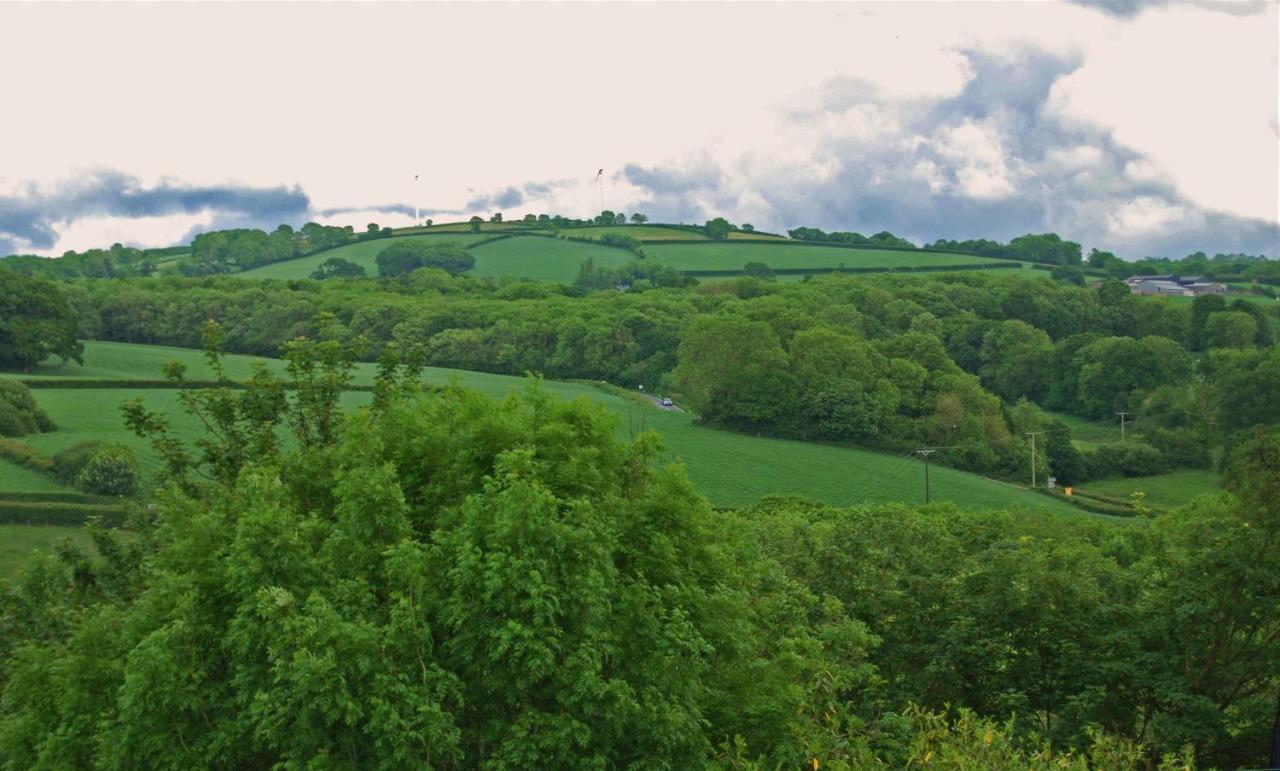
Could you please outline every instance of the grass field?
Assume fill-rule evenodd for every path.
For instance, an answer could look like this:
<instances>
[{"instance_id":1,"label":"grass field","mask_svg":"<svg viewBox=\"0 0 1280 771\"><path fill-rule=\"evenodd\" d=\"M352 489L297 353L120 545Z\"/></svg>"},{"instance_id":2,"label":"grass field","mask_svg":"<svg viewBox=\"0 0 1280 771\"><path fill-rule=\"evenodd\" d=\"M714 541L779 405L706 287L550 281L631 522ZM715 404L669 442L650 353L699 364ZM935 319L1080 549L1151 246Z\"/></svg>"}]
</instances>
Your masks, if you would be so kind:
<instances>
[{"instance_id":1,"label":"grass field","mask_svg":"<svg viewBox=\"0 0 1280 771\"><path fill-rule=\"evenodd\" d=\"M53 478L17 465L9 461L0 459L0 491L7 492L57 492L65 490Z\"/></svg>"},{"instance_id":2,"label":"grass field","mask_svg":"<svg viewBox=\"0 0 1280 771\"><path fill-rule=\"evenodd\" d=\"M673 244L652 245L645 248L646 256L656 262L684 270L740 270L748 262L762 262L772 268L877 268L961 265L983 263L1008 263L1000 260L957 254L793 245L787 242L762 242L729 246L715 243Z\"/></svg>"},{"instance_id":3,"label":"grass field","mask_svg":"<svg viewBox=\"0 0 1280 771\"><path fill-rule=\"evenodd\" d=\"M1157 509L1170 509L1186 504L1201 494L1212 494L1221 492L1217 473L1206 470L1182 470L1168 473L1139 478L1119 478L1091 481L1078 487L1083 492L1124 502L1128 502L1134 492L1145 492L1145 502Z\"/></svg>"},{"instance_id":4,"label":"grass field","mask_svg":"<svg viewBox=\"0 0 1280 771\"><path fill-rule=\"evenodd\" d=\"M86 533L80 528L43 526L15 525L0 525L0 581L14 578L25 563L29 562L34 551L53 553L55 546L64 539L69 539L76 545L86 551L92 551L91 543Z\"/></svg>"},{"instance_id":5,"label":"grass field","mask_svg":"<svg viewBox=\"0 0 1280 771\"><path fill-rule=\"evenodd\" d=\"M103 379L164 380L162 368L168 361L179 361L187 367L186 378L193 380L210 379L212 374L201 351L192 349L96 341L84 341L84 366L72 362L62 363L52 357L28 373L0 372L0 378L43 379ZM274 371L283 372L283 362L242 355L227 355L223 360L228 376L234 379L244 379L251 375L253 362L266 362ZM361 373L373 373L372 364L360 367ZM368 374L364 382L371 382L372 374Z\"/></svg>"},{"instance_id":6,"label":"grass field","mask_svg":"<svg viewBox=\"0 0 1280 771\"><path fill-rule=\"evenodd\" d=\"M609 234L618 235L623 235L642 240L656 239L665 240L676 240L705 241L709 239L704 234L699 232L680 228L657 225L616 225L612 226L593 226L577 228L566 228L559 231L562 235L597 239Z\"/></svg>"},{"instance_id":7,"label":"grass field","mask_svg":"<svg viewBox=\"0 0 1280 771\"><path fill-rule=\"evenodd\" d=\"M441 234L377 239L350 244L310 255L263 266L246 271L237 275L248 278L279 279L307 279L319 265L331 258L341 258L364 267L369 277L377 277L376 255L393 243L405 240L420 240L429 243L458 243L465 246L480 240L492 237L493 235L464 233Z\"/></svg>"},{"instance_id":8,"label":"grass field","mask_svg":"<svg viewBox=\"0 0 1280 771\"><path fill-rule=\"evenodd\" d=\"M1102 444L1120 441L1121 435L1118 416L1111 419L1092 420L1065 413L1048 413L1063 421L1071 429L1073 443L1081 449L1092 448Z\"/></svg>"},{"instance_id":9,"label":"grass field","mask_svg":"<svg viewBox=\"0 0 1280 771\"><path fill-rule=\"evenodd\" d=\"M548 381L542 386L563 399L583 396L604 406L620 418L619 432L625 435L638 425L658 431L674 457L682 460L695 484L718 506L743 505L771 493L798 493L839 505L863 501L920 500L923 472L918 460L851 448L749 436L700 426L688 414L658 410L645 402L590 384ZM180 436L195 437L198 428L177 409L179 392L166 389L35 389L33 395L59 426L59 431L22 439L45 455L77 442L92 439L121 442L137 448L145 468L156 469L159 463L144 443L126 430L119 408L124 401L140 396L149 407L171 415L173 428ZM950 500L965 506L1015 506L1079 513L1067 505L1014 486L937 466L931 468L931 486L934 500ZM91 342L86 345L86 360L94 376L152 377L147 369L173 357L191 363L193 376L199 375L200 352L190 350ZM498 397L528 385L521 377L432 368L426 371L427 381L441 385L454 379L460 384ZM228 370L237 377L247 373L252 357L229 357ZM343 404L352 409L368 400L368 392L348 393ZM360 368L358 381L369 382L373 371L371 365Z\"/></svg>"},{"instance_id":10,"label":"grass field","mask_svg":"<svg viewBox=\"0 0 1280 771\"><path fill-rule=\"evenodd\" d=\"M538 237L513 237L478 246L470 251L476 258L475 267L466 274L472 276L508 276L568 284L574 281L583 262L590 258L598 268L617 268L635 259L631 252L618 248L567 240Z\"/></svg>"}]
</instances>

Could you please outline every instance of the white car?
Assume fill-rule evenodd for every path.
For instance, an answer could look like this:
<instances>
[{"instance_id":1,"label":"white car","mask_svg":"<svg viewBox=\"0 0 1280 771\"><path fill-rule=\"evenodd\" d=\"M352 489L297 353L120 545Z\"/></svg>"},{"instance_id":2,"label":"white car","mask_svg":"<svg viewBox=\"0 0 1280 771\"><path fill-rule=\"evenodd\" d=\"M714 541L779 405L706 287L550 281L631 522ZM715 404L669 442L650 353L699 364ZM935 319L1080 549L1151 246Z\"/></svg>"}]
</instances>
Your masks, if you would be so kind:
<instances>
[{"instance_id":1,"label":"white car","mask_svg":"<svg viewBox=\"0 0 1280 771\"><path fill-rule=\"evenodd\" d=\"M665 407L669 407L673 406L673 401L669 398L664 397L661 401L661 406Z\"/></svg>"}]
</instances>

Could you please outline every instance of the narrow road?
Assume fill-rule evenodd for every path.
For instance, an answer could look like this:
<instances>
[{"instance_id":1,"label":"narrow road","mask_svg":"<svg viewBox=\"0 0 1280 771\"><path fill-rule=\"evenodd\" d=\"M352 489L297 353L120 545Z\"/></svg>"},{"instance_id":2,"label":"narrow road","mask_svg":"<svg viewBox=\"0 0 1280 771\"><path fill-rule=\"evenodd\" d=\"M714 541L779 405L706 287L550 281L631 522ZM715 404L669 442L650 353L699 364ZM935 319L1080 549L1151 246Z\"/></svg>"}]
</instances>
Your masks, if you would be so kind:
<instances>
[{"instance_id":1,"label":"narrow road","mask_svg":"<svg viewBox=\"0 0 1280 771\"><path fill-rule=\"evenodd\" d=\"M663 410L682 413L685 411L673 403L671 406L663 406L661 402L661 397L656 397L649 394L641 393L640 396L649 401L656 407Z\"/></svg>"}]
</instances>

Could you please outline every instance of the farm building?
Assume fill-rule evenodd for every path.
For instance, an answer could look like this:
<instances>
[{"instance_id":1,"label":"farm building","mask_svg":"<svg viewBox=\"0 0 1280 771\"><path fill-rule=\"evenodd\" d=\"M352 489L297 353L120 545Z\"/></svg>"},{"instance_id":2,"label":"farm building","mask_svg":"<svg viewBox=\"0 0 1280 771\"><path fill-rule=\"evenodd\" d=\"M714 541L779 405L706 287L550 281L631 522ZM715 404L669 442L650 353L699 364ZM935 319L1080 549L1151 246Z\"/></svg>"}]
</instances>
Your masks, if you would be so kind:
<instances>
[{"instance_id":1,"label":"farm building","mask_svg":"<svg viewBox=\"0 0 1280 771\"><path fill-rule=\"evenodd\" d=\"M1134 294L1191 297L1209 294L1225 295L1228 291L1225 285L1208 281L1204 276L1180 277L1176 275L1144 275L1127 278L1125 282Z\"/></svg>"}]
</instances>

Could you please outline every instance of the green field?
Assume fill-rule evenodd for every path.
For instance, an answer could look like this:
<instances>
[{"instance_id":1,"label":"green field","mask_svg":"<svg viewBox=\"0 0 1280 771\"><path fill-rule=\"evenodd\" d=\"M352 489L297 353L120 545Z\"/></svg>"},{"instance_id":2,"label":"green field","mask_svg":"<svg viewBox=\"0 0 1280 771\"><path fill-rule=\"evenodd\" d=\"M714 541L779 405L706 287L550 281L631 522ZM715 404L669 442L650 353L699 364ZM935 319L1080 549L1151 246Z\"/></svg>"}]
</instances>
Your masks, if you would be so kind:
<instances>
[{"instance_id":1,"label":"green field","mask_svg":"<svg viewBox=\"0 0 1280 771\"><path fill-rule=\"evenodd\" d=\"M28 373L0 372L0 378L20 378L26 380L61 379L164 380L162 368L167 362L177 361L186 366L186 378L193 380L211 379L212 373L201 351L193 349L96 341L84 341L83 366L72 362L63 363L52 357ZM274 371L283 372L283 361L243 355L226 355L223 362L228 376L233 379L246 379L251 374L253 362L266 362ZM372 365L365 365L360 371L373 372Z\"/></svg>"},{"instance_id":2,"label":"green field","mask_svg":"<svg viewBox=\"0 0 1280 771\"><path fill-rule=\"evenodd\" d=\"M53 478L15 464L7 460L0 459L0 492L56 492L64 490Z\"/></svg>"},{"instance_id":3,"label":"green field","mask_svg":"<svg viewBox=\"0 0 1280 771\"><path fill-rule=\"evenodd\" d=\"M674 456L684 462L693 481L718 506L746 504L770 493L793 493L841 504L863 501L920 500L922 493L922 468L917 460L858 449L751 436L700 426L688 414L659 410L644 401L591 384L547 381L543 387L563 398L583 396L606 407L620 418L619 432L625 436L636 425L657 430ZM144 443L126 430L118 407L129 398L141 397L148 406L168 413L178 435L196 436L198 428L177 409L179 392L167 389L48 389L35 389L32 394L60 428L52 433L25 437L21 440L47 455L76 442L92 439L121 442L138 448L145 468L154 469L159 465ZM932 498L974 507L1019 505L1033 508L1077 512L1069 506L1011 485L936 466L931 469ZM199 374L200 353L196 351L110 343L86 343L86 369L97 375L148 377L147 369L174 357L192 364L193 377ZM528 385L521 377L432 368L425 373L429 383L442 384L451 381L498 397ZM252 357L229 357L228 369L236 378L247 373ZM352 392L343 402L352 409L368 399L368 392ZM373 366L364 365L357 380L369 383ZM75 376L74 364L62 376ZM58 374L44 369L45 376Z\"/></svg>"},{"instance_id":4,"label":"green field","mask_svg":"<svg viewBox=\"0 0 1280 771\"><path fill-rule=\"evenodd\" d=\"M568 240L531 236L509 238L478 246L471 250L476 259L475 267L466 274L472 276L508 276L568 284L574 281L583 262L590 258L598 268L618 268L636 258L632 253L624 249Z\"/></svg>"},{"instance_id":5,"label":"green field","mask_svg":"<svg viewBox=\"0 0 1280 771\"><path fill-rule=\"evenodd\" d=\"M1108 419L1092 420L1065 413L1052 412L1048 414L1062 421L1071 429L1073 444L1082 449L1090 449L1102 444L1117 442L1121 441L1121 434L1118 416Z\"/></svg>"},{"instance_id":6,"label":"green field","mask_svg":"<svg viewBox=\"0 0 1280 771\"><path fill-rule=\"evenodd\" d=\"M81 528L67 527L16 525L0 525L0 581L14 578L25 564L29 562L34 551L53 553L55 546L64 539L69 539L80 548L87 551L92 551L91 543L86 533Z\"/></svg>"},{"instance_id":7,"label":"green field","mask_svg":"<svg viewBox=\"0 0 1280 771\"><path fill-rule=\"evenodd\" d=\"M1078 487L1082 492L1128 503L1134 492L1145 492L1145 502L1157 509L1170 509L1186 504L1201 494L1213 494L1221 492L1218 474L1207 470L1182 470L1163 474L1139 478L1117 478L1091 481Z\"/></svg>"},{"instance_id":8,"label":"green field","mask_svg":"<svg viewBox=\"0 0 1280 771\"><path fill-rule=\"evenodd\" d=\"M559 231L562 235L597 239L607 235L623 235L642 240L677 240L704 241L708 238L702 233L688 229L655 225L616 225L612 226L592 226L576 228L566 228Z\"/></svg>"},{"instance_id":9,"label":"green field","mask_svg":"<svg viewBox=\"0 0 1280 771\"><path fill-rule=\"evenodd\" d=\"M790 243L763 241L730 246L720 243L670 244L654 245L644 248L648 259L683 270L741 270L747 262L762 262L774 269L831 268L879 268L962 265L985 263L1009 263L1002 260L957 254L794 245Z\"/></svg>"},{"instance_id":10,"label":"green field","mask_svg":"<svg viewBox=\"0 0 1280 771\"><path fill-rule=\"evenodd\" d=\"M271 279L297 279L308 278L319 265L331 258L341 258L364 267L369 277L377 277L376 255L391 244L403 240L424 241L430 243L458 243L465 246L480 240L492 237L492 235L465 233L444 234L375 239L346 245L306 256L262 266L237 274L241 277Z\"/></svg>"}]
</instances>

